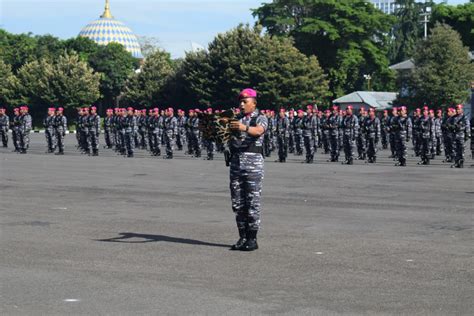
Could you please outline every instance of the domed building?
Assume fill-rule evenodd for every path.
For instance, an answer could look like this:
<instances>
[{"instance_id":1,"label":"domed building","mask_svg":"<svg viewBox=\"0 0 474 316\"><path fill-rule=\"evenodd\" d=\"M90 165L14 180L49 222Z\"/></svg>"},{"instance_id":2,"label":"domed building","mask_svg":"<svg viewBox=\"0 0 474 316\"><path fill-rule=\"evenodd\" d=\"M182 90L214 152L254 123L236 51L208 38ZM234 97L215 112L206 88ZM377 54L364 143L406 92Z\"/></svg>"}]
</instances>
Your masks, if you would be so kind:
<instances>
[{"instance_id":1,"label":"domed building","mask_svg":"<svg viewBox=\"0 0 474 316\"><path fill-rule=\"evenodd\" d=\"M93 21L83 28L79 34L79 36L88 38L100 45L106 45L112 42L122 44L125 48L128 51L136 58L142 59L143 57L137 38L127 26L113 17L110 11L110 5L109 0L106 0L105 10L98 20Z\"/></svg>"}]
</instances>

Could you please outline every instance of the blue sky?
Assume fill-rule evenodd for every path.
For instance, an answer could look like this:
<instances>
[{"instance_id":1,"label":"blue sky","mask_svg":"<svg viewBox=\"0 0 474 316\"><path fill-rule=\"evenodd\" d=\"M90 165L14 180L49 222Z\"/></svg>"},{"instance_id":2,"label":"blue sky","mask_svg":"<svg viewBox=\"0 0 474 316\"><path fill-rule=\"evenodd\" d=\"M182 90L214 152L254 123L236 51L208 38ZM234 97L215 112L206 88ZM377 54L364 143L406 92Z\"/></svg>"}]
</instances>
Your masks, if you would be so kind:
<instances>
[{"instance_id":1,"label":"blue sky","mask_svg":"<svg viewBox=\"0 0 474 316\"><path fill-rule=\"evenodd\" d=\"M183 57L186 50L190 50L192 42L205 46L219 33L225 32L241 23L254 23L250 9L259 7L262 2L271 2L267 0L208 0L204 1L192 0L163 1L159 0L110 0L112 14L132 29L137 35L157 38L161 47L170 52L173 57ZM19 33L50 34L64 39L77 36L82 27L99 17L103 12L105 0L0 0L0 27L12 33ZM466 0L450 0L449 4L455 4L469 2Z\"/></svg>"}]
</instances>

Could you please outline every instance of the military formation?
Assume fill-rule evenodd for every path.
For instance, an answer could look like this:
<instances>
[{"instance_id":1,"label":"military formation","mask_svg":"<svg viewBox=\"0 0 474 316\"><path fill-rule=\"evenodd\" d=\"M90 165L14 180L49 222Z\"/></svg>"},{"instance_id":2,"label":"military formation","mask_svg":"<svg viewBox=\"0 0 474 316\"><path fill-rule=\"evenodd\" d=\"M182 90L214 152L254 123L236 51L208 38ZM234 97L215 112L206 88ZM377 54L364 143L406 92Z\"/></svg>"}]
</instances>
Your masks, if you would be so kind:
<instances>
[{"instance_id":1,"label":"military formation","mask_svg":"<svg viewBox=\"0 0 474 316\"><path fill-rule=\"evenodd\" d=\"M420 158L418 164L427 165L438 156L443 156L443 162L450 163L452 167L463 168L466 143L471 136L470 123L461 105L448 109L446 113L441 110L435 111L426 107L418 108L409 116L406 107L395 108L378 113L372 108L367 109L363 107L357 111L350 105L344 111L335 106L323 112L310 105L304 110L280 109L277 116L273 110L260 110L260 114L267 118L268 126L263 137L263 156L269 158L274 152L277 157L276 162L285 163L289 154L304 156L303 163L313 164L315 153L319 150L328 155L327 161L351 165L357 160L362 160L368 163L376 163L379 148L389 150L397 166L406 166L408 146L411 142L413 149L413 155ZM211 114L220 112L210 108L206 110L190 109L187 114L182 110L152 108L148 110L143 109L125 108L107 109L105 118L101 120L96 107L78 108L75 124L76 130L77 148L81 153L93 156L99 156L100 133L104 133L105 148L114 150L119 154L128 157L134 157L136 149L146 150L153 156L162 156L166 159L172 159L175 150L184 151L188 156L200 157L204 154L206 160L213 160L215 153L224 151L224 145L203 138L199 126L199 113ZM32 120L27 106L13 109L13 118L9 118L4 109L0 109L0 134L3 146L7 148L9 140L9 129L11 129L14 151L25 154L29 145L29 135L32 129ZM49 108L43 123L46 141L47 153L64 154L64 138L69 125L62 108Z\"/></svg>"}]
</instances>

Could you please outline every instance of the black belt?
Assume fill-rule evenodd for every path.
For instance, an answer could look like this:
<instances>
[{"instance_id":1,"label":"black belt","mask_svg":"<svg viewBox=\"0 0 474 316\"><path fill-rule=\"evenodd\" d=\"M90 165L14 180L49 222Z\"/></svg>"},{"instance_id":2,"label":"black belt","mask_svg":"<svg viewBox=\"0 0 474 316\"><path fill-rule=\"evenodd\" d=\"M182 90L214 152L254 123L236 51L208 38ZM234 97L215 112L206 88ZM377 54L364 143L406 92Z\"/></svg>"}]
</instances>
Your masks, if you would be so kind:
<instances>
[{"instance_id":1,"label":"black belt","mask_svg":"<svg viewBox=\"0 0 474 316\"><path fill-rule=\"evenodd\" d=\"M232 154L239 153L255 153L264 155L263 154L263 147L261 146L257 146L253 144L247 147L243 148L237 148L239 149L233 148L232 147L231 152Z\"/></svg>"}]
</instances>

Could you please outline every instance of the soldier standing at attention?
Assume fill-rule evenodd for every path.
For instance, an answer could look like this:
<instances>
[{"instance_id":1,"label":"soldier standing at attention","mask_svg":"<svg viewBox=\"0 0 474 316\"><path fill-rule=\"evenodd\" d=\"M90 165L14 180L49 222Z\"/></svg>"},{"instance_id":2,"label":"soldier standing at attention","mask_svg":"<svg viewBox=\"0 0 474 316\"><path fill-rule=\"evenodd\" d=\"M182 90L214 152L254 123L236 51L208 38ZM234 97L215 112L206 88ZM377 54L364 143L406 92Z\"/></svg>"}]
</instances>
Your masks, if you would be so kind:
<instances>
[{"instance_id":1,"label":"soldier standing at attention","mask_svg":"<svg viewBox=\"0 0 474 316\"><path fill-rule=\"evenodd\" d=\"M164 121L164 135L166 150L166 156L162 157L165 159L173 159L173 152L175 140L177 132L177 121L175 117L174 116L174 111L171 107L167 109L165 113L166 117Z\"/></svg>"},{"instance_id":2,"label":"soldier standing at attention","mask_svg":"<svg viewBox=\"0 0 474 316\"><path fill-rule=\"evenodd\" d=\"M454 134L454 153L455 151L454 160L454 164L450 167L455 168L463 168L464 164L465 145L467 141L471 136L470 122L464 114L463 107L462 103L456 106L456 115L453 116Z\"/></svg>"},{"instance_id":3,"label":"soldier standing at attention","mask_svg":"<svg viewBox=\"0 0 474 316\"><path fill-rule=\"evenodd\" d=\"M333 106L333 112L330 116L327 122L327 124L329 131L329 138L331 154L330 162L336 162L338 161L340 149L339 144L339 127L340 121L339 114L339 110L337 106Z\"/></svg>"},{"instance_id":4,"label":"soldier standing at attention","mask_svg":"<svg viewBox=\"0 0 474 316\"><path fill-rule=\"evenodd\" d=\"M297 112L297 117L293 120L294 132L295 153L295 155L300 156L303 154L303 125L304 111L300 109Z\"/></svg>"},{"instance_id":5,"label":"soldier standing at attention","mask_svg":"<svg viewBox=\"0 0 474 316\"><path fill-rule=\"evenodd\" d=\"M343 145L345 157L345 162L344 160L343 164L353 165L353 154L355 143L359 133L359 124L358 119L353 113L353 108L350 104L346 109L346 114L343 119Z\"/></svg>"},{"instance_id":6,"label":"soldier standing at attention","mask_svg":"<svg viewBox=\"0 0 474 316\"><path fill-rule=\"evenodd\" d=\"M177 146L177 150L179 151L183 150L183 148L186 142L186 119L184 110L178 109L177 128L178 131L177 134L176 142Z\"/></svg>"},{"instance_id":7,"label":"soldier standing at attention","mask_svg":"<svg viewBox=\"0 0 474 316\"><path fill-rule=\"evenodd\" d=\"M8 133L10 126L9 117L5 114L5 110L4 108L0 108L0 134L2 143L4 148L7 148L8 146Z\"/></svg>"},{"instance_id":8,"label":"soldier standing at attention","mask_svg":"<svg viewBox=\"0 0 474 316\"><path fill-rule=\"evenodd\" d=\"M251 89L245 89L239 94L240 106L242 113L237 121L230 122L230 127L235 133L231 138L229 146L231 154L230 165L230 186L232 205L233 210L236 216L236 221L240 239L230 248L233 250L252 251L258 249L257 238L257 234L260 228L261 194L264 175L263 140L263 136L268 126L268 121L266 117L258 114L257 105L257 94L255 90Z\"/></svg>"},{"instance_id":9,"label":"soldier standing at attention","mask_svg":"<svg viewBox=\"0 0 474 316\"><path fill-rule=\"evenodd\" d=\"M111 109L107 109L106 112L106 116L104 119L104 130L105 148L113 148L114 143L113 142L113 133L114 135L113 128L113 121L114 119L113 114L113 110Z\"/></svg>"},{"instance_id":10,"label":"soldier standing at attention","mask_svg":"<svg viewBox=\"0 0 474 316\"><path fill-rule=\"evenodd\" d=\"M136 122L136 118L134 110L132 107L128 107L127 110L127 115L123 118L122 123L122 127L124 135L124 139L126 150L127 157L131 158L134 157L135 142Z\"/></svg>"},{"instance_id":11,"label":"soldier standing at attention","mask_svg":"<svg viewBox=\"0 0 474 316\"><path fill-rule=\"evenodd\" d=\"M98 156L99 154L99 146L100 124L100 117L97 113L97 108L93 106L92 108L91 106L90 114L88 118L89 132L90 143L92 151L92 156Z\"/></svg>"},{"instance_id":12,"label":"soldier standing at attention","mask_svg":"<svg viewBox=\"0 0 474 316\"><path fill-rule=\"evenodd\" d=\"M198 113L200 113L200 109L195 109L189 123L190 127L190 131L192 147L192 151L197 158L201 157L201 136L199 128L199 120ZM191 116L191 111L190 114Z\"/></svg>"},{"instance_id":13,"label":"soldier standing at attention","mask_svg":"<svg viewBox=\"0 0 474 316\"><path fill-rule=\"evenodd\" d=\"M367 113L364 107L360 107L359 117L360 131L358 136L357 139L358 159L361 160L365 160L366 158L366 145L367 133L365 125L365 121L367 117Z\"/></svg>"},{"instance_id":14,"label":"soldier standing at attention","mask_svg":"<svg viewBox=\"0 0 474 316\"><path fill-rule=\"evenodd\" d=\"M21 107L20 108L20 122L19 135L20 153L22 154L26 154L29 147L29 142L30 140L29 135L32 129L32 118L30 114L28 112L29 110L27 106L23 106Z\"/></svg>"},{"instance_id":15,"label":"soldier standing at attention","mask_svg":"<svg viewBox=\"0 0 474 316\"><path fill-rule=\"evenodd\" d=\"M388 134L387 128L389 124L389 117L388 112L389 111L385 110L383 111L383 115L380 121L381 125L381 140L383 150L388 148Z\"/></svg>"},{"instance_id":16,"label":"soldier standing at attention","mask_svg":"<svg viewBox=\"0 0 474 316\"><path fill-rule=\"evenodd\" d=\"M320 121L321 131L321 135L322 147L324 151L325 155L330 153L329 132L329 127L328 123L331 112L330 110L325 110L324 115L321 119Z\"/></svg>"},{"instance_id":17,"label":"soldier standing at attention","mask_svg":"<svg viewBox=\"0 0 474 316\"><path fill-rule=\"evenodd\" d=\"M414 113L412 122L413 124L413 143L415 155L417 157L419 157L421 153L421 141L422 143L420 128L421 113L421 109L420 108L416 108L415 113Z\"/></svg>"},{"instance_id":18,"label":"soldier standing at attention","mask_svg":"<svg viewBox=\"0 0 474 316\"><path fill-rule=\"evenodd\" d=\"M429 109L425 106L423 109L423 115L419 118L418 122L419 152L421 157L421 161L417 163L420 165L427 165L430 163L431 151L431 145L435 138L434 122L429 115Z\"/></svg>"},{"instance_id":19,"label":"soldier standing at attention","mask_svg":"<svg viewBox=\"0 0 474 316\"><path fill-rule=\"evenodd\" d=\"M19 131L21 123L20 120L20 109L18 108L14 108L14 115L12 119L11 127L12 131L12 143L13 141L14 148L13 152L15 152L19 153L20 151L19 139L20 135L20 131Z\"/></svg>"},{"instance_id":20,"label":"soldier standing at attention","mask_svg":"<svg viewBox=\"0 0 474 316\"><path fill-rule=\"evenodd\" d=\"M406 161L407 151L406 142L409 142L412 136L412 124L411 120L408 116L406 106L399 107L400 114L396 117L392 123L392 129L395 130L395 139L397 151L396 155L398 159L396 166L406 166Z\"/></svg>"},{"instance_id":21,"label":"soldier standing at attention","mask_svg":"<svg viewBox=\"0 0 474 316\"><path fill-rule=\"evenodd\" d=\"M295 149L294 134L294 120L295 122L294 110L292 109L290 109L288 113L289 124L289 132L288 149L289 153L294 153Z\"/></svg>"},{"instance_id":22,"label":"soldier standing at attention","mask_svg":"<svg viewBox=\"0 0 474 316\"><path fill-rule=\"evenodd\" d=\"M381 131L381 126L379 118L376 117L374 108L369 108L369 116L365 120L364 124L366 129L367 135L366 133L367 139L367 154L369 163L376 163L376 158L377 148L380 137Z\"/></svg>"},{"instance_id":23,"label":"soldier standing at attention","mask_svg":"<svg viewBox=\"0 0 474 316\"><path fill-rule=\"evenodd\" d=\"M389 138L389 142L390 146L391 154L388 158L394 158L394 161L397 157L396 156L396 148L395 135L398 128L398 109L397 107L393 107L392 111L392 115L389 119L388 121L387 130Z\"/></svg>"},{"instance_id":24,"label":"soldier standing at attention","mask_svg":"<svg viewBox=\"0 0 474 316\"><path fill-rule=\"evenodd\" d=\"M313 163L314 156L315 150L315 146L316 122L313 116L313 109L311 105L307 105L307 115L302 119L304 148L306 153L306 158L305 163Z\"/></svg>"},{"instance_id":25,"label":"soldier standing at attention","mask_svg":"<svg viewBox=\"0 0 474 316\"><path fill-rule=\"evenodd\" d=\"M278 149L278 160L275 162L285 163L288 155L288 141L290 124L288 119L285 114L285 108L281 108L279 113L279 117L276 124L276 130Z\"/></svg>"},{"instance_id":26,"label":"soldier standing at attention","mask_svg":"<svg viewBox=\"0 0 474 316\"><path fill-rule=\"evenodd\" d=\"M55 115L56 109L54 108L49 108L46 116L43 121L43 125L45 129L45 134L47 145L47 153L53 153L55 150L55 130L54 126L55 122Z\"/></svg>"},{"instance_id":27,"label":"soldier standing at attention","mask_svg":"<svg viewBox=\"0 0 474 316\"><path fill-rule=\"evenodd\" d=\"M56 138L57 142L57 148L59 149L58 153L55 154L57 155L64 155L64 139L66 134L67 128L67 119L64 115L64 109L60 106L56 112L56 113L54 125Z\"/></svg>"}]
</instances>

